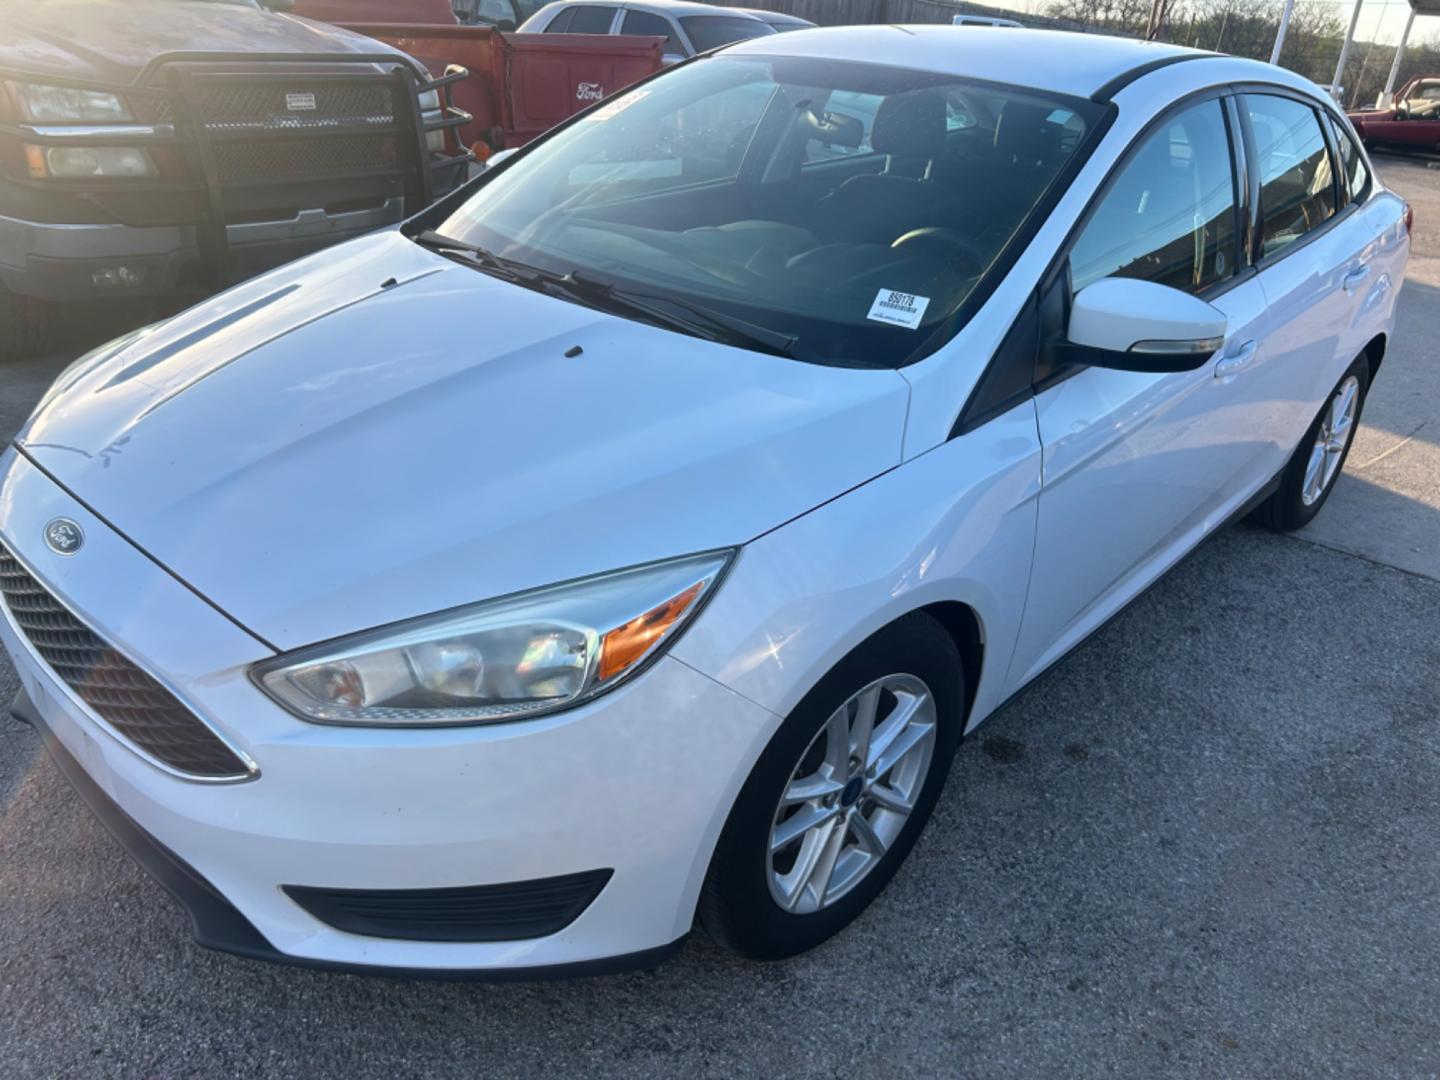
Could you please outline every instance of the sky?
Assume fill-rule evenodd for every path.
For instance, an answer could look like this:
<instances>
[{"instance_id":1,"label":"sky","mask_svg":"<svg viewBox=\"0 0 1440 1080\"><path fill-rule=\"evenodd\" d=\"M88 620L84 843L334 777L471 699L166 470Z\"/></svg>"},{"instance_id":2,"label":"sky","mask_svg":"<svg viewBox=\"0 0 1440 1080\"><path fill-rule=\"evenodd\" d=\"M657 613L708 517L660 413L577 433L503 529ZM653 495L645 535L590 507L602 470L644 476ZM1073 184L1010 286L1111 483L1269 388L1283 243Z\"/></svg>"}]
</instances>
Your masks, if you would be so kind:
<instances>
[{"instance_id":1,"label":"sky","mask_svg":"<svg viewBox=\"0 0 1440 1080\"><path fill-rule=\"evenodd\" d=\"M1409 10L1408 0L1361 0L1361 13L1356 32L1356 40L1395 44L1404 29ZM1416 42L1440 33L1440 16L1419 16L1411 35L1411 41ZM995 6L1040 13L1048 7L1050 0L978 0ZM1296 0L1296 4L1325 4L1335 9L1347 26L1355 8L1355 0Z\"/></svg>"}]
</instances>

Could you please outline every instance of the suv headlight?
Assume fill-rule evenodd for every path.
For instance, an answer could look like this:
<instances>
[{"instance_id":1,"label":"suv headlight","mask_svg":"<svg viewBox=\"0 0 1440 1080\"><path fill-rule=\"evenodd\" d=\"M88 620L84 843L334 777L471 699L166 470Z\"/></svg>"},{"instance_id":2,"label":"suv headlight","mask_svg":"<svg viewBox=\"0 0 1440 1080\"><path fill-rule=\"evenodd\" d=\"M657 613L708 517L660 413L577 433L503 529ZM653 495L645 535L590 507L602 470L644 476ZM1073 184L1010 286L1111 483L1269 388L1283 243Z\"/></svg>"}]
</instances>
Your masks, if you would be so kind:
<instances>
[{"instance_id":1,"label":"suv headlight","mask_svg":"<svg viewBox=\"0 0 1440 1080\"><path fill-rule=\"evenodd\" d=\"M49 177L65 179L95 177L148 177L158 175L154 163L147 151L137 147L99 147L59 146L43 147L27 144L25 148L29 173L33 178L42 179Z\"/></svg>"},{"instance_id":2,"label":"suv headlight","mask_svg":"<svg viewBox=\"0 0 1440 1080\"><path fill-rule=\"evenodd\" d=\"M657 563L457 609L288 654L253 668L256 683L284 707L306 721L344 725L425 726L487 723L532 717L577 705L615 687L660 655L697 613L714 590L734 553L725 551Z\"/></svg>"},{"instance_id":3,"label":"suv headlight","mask_svg":"<svg viewBox=\"0 0 1440 1080\"><path fill-rule=\"evenodd\" d=\"M133 120L133 116L118 96L109 92L26 83L11 83L24 119L34 122L124 122Z\"/></svg>"}]
</instances>

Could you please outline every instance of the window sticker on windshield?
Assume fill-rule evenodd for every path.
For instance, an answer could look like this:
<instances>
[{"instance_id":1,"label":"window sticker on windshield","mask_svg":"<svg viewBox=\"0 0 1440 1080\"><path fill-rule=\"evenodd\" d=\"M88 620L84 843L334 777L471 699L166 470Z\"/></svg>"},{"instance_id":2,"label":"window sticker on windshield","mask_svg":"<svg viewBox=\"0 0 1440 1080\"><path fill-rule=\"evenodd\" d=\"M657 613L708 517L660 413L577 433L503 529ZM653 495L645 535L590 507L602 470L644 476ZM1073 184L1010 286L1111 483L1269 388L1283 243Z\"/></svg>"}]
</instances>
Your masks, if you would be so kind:
<instances>
[{"instance_id":1,"label":"window sticker on windshield","mask_svg":"<svg viewBox=\"0 0 1440 1080\"><path fill-rule=\"evenodd\" d=\"M881 289L872 305L867 317L872 320L910 329L919 327L930 298L887 289Z\"/></svg>"},{"instance_id":2,"label":"window sticker on windshield","mask_svg":"<svg viewBox=\"0 0 1440 1080\"><path fill-rule=\"evenodd\" d=\"M582 119L586 122L608 120L641 101L651 94L651 89L638 89L615 99L591 112Z\"/></svg>"}]
</instances>

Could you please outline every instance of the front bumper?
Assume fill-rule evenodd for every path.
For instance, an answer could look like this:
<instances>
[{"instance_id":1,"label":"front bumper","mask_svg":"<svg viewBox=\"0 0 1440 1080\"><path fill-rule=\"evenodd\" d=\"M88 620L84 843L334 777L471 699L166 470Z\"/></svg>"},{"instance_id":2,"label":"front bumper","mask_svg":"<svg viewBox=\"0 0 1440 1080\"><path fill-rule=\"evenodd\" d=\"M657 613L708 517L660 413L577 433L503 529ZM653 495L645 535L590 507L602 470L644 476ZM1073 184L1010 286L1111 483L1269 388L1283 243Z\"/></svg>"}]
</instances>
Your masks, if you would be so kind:
<instances>
[{"instance_id":1,"label":"front bumper","mask_svg":"<svg viewBox=\"0 0 1440 1080\"><path fill-rule=\"evenodd\" d=\"M51 301L169 295L209 286L194 225L163 225L138 227L110 224L74 224L39 222L0 215L0 283L16 294ZM228 225L225 230L232 278L244 279L323 248L398 223L404 216L404 199L396 196L372 208L332 213L321 210L301 210L293 219Z\"/></svg>"},{"instance_id":2,"label":"front bumper","mask_svg":"<svg viewBox=\"0 0 1440 1080\"><path fill-rule=\"evenodd\" d=\"M234 742L260 766L258 779L225 785L193 784L155 768L114 737L29 648L0 604L0 642L15 659L25 697L19 709L44 732L57 760L131 850L190 909L200 943L256 957L355 970L529 979L653 962L688 932L711 852L738 789L778 719L678 661L667 657L637 680L580 709L531 721L462 729L397 730L321 727L303 723L269 702L248 680L248 667L271 651L146 557L12 449L0 457L0 541L26 560L48 589L98 632L169 684L194 711ZM343 932L317 919L284 892L286 886L344 890L446 889L530 881L600 869L614 872L597 897L565 929L541 938L479 942L403 940ZM46 522L68 516L85 530L85 549L71 556L54 555L40 542Z\"/></svg>"},{"instance_id":3,"label":"front bumper","mask_svg":"<svg viewBox=\"0 0 1440 1080\"><path fill-rule=\"evenodd\" d=\"M473 971L433 969L406 969L309 959L280 952L195 869L141 828L91 778L50 729L23 689L12 704L11 716L35 729L60 772L132 858L181 905L191 919L194 940L207 948L265 961L346 973L421 978L476 978L515 981L595 976L655 966L677 951L683 939L678 938L670 945L606 959L533 967L518 967Z\"/></svg>"}]
</instances>

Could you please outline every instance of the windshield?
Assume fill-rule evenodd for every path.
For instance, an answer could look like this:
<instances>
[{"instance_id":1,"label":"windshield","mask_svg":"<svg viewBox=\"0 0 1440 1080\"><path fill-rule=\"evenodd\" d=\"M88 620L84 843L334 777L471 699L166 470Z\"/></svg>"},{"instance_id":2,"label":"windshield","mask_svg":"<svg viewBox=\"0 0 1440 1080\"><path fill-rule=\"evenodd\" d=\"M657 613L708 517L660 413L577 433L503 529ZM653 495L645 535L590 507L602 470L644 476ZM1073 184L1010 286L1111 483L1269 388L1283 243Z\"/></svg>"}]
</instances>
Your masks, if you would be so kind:
<instances>
[{"instance_id":1,"label":"windshield","mask_svg":"<svg viewBox=\"0 0 1440 1080\"><path fill-rule=\"evenodd\" d=\"M790 341L789 354L804 360L852 366L898 367L940 347L971 314L965 307L1080 143L1099 110L1090 103L911 70L856 63L723 55L687 65L618 97L526 151L435 227L438 233L552 274L582 272L586 279L742 319Z\"/></svg>"},{"instance_id":2,"label":"windshield","mask_svg":"<svg viewBox=\"0 0 1440 1080\"><path fill-rule=\"evenodd\" d=\"M691 41L696 52L702 52L739 41L775 33L774 27L757 19L737 16L693 16L681 18L680 22Z\"/></svg>"}]
</instances>

